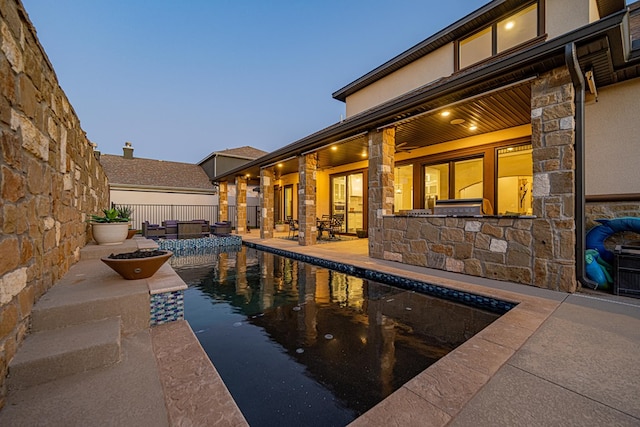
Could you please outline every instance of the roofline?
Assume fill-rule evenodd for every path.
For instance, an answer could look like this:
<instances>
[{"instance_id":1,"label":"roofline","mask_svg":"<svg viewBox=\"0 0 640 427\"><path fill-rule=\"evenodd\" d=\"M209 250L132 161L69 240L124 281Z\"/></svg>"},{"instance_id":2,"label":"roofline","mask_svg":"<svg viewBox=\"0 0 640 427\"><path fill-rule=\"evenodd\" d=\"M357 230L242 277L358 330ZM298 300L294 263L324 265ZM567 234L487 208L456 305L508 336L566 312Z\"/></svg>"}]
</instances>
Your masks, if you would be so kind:
<instances>
[{"instance_id":1,"label":"roofline","mask_svg":"<svg viewBox=\"0 0 640 427\"><path fill-rule=\"evenodd\" d=\"M467 24L503 5L511 0L495 0L490 2L445 28L400 54L359 78L333 93L332 97L337 100L345 102L347 97L396 71L443 46L454 41L460 37L459 30ZM625 0L596 0L597 6L602 19L626 9ZM513 0L513 4L509 9L515 9L534 0Z\"/></svg>"},{"instance_id":2,"label":"roofline","mask_svg":"<svg viewBox=\"0 0 640 427\"><path fill-rule=\"evenodd\" d=\"M246 160L253 160L258 159L263 156L258 157L246 156L245 156L230 154L218 151L216 151L211 153L196 164L200 165L206 161L213 157L220 156L235 158Z\"/></svg>"},{"instance_id":3,"label":"roofline","mask_svg":"<svg viewBox=\"0 0 640 427\"><path fill-rule=\"evenodd\" d=\"M397 120L399 115L431 100L481 83L505 75L516 72L520 69L527 67L531 68L527 75L520 73L518 80L534 75L533 67L539 67L543 72L548 66L540 61L545 58L556 58L560 64L564 64L564 49L567 43L583 41L589 38L605 35L611 30L619 27L625 20L627 13L626 8L621 11L526 50L496 61L476 70L466 73L437 85L429 86L416 90L413 94L389 101L363 113L351 117L343 121L330 126L272 152L258 159L214 177L212 181L224 181L249 169L266 165L315 149L326 144L360 132L377 128ZM623 35L618 31L617 36Z\"/></svg>"},{"instance_id":4,"label":"roofline","mask_svg":"<svg viewBox=\"0 0 640 427\"><path fill-rule=\"evenodd\" d=\"M111 190L140 191L161 192L197 194L210 195L215 195L217 191L213 188L209 189L202 189L179 187L157 186L146 185L124 184L116 184L110 183L109 188Z\"/></svg>"},{"instance_id":5,"label":"roofline","mask_svg":"<svg viewBox=\"0 0 640 427\"><path fill-rule=\"evenodd\" d=\"M468 23L486 14L510 0L493 0L431 36L369 72L363 76L341 88L333 93L332 98L345 102L348 96L407 65L406 61L412 62L449 43L458 38L458 30ZM514 8L534 0L514 0Z\"/></svg>"}]
</instances>

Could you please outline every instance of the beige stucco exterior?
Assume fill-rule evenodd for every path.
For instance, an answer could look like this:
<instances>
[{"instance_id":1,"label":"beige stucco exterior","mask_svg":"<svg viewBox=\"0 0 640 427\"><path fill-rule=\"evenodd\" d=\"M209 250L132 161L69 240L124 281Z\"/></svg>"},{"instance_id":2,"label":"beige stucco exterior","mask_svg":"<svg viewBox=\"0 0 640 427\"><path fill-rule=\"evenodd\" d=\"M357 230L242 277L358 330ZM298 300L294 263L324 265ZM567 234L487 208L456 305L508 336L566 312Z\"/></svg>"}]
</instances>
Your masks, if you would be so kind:
<instances>
[{"instance_id":1,"label":"beige stucco exterior","mask_svg":"<svg viewBox=\"0 0 640 427\"><path fill-rule=\"evenodd\" d=\"M564 34L572 30L586 25L599 19L595 0L590 0L586 2L583 0L546 0L546 11L545 22L548 39L552 39Z\"/></svg>"},{"instance_id":2,"label":"beige stucco exterior","mask_svg":"<svg viewBox=\"0 0 640 427\"><path fill-rule=\"evenodd\" d=\"M346 98L346 116L350 117L388 101L443 77L450 76L454 71L454 42L438 49L395 72L352 94ZM548 39L553 39L575 29L596 21L599 17L595 0L546 0L545 5L545 28Z\"/></svg>"},{"instance_id":3,"label":"beige stucco exterior","mask_svg":"<svg viewBox=\"0 0 640 427\"><path fill-rule=\"evenodd\" d=\"M637 131L638 117L638 99L640 99L640 86L636 80L630 81L610 86L598 91L598 102L592 100L586 104L585 119L585 136L586 154L585 175L586 195L623 194L640 194L640 136Z\"/></svg>"},{"instance_id":4,"label":"beige stucco exterior","mask_svg":"<svg viewBox=\"0 0 640 427\"><path fill-rule=\"evenodd\" d=\"M454 63L454 45L451 43L387 76L348 97L346 101L346 115L349 117L404 94L433 81L452 74Z\"/></svg>"}]
</instances>

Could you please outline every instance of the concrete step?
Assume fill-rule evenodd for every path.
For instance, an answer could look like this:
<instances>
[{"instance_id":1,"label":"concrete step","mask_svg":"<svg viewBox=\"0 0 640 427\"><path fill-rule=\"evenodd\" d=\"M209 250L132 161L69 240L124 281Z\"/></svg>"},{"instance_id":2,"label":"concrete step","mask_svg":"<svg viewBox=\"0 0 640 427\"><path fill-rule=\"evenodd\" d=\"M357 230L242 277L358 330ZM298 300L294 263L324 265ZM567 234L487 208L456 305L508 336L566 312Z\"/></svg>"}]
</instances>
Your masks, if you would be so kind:
<instances>
[{"instance_id":1,"label":"concrete step","mask_svg":"<svg viewBox=\"0 0 640 427\"><path fill-rule=\"evenodd\" d=\"M48 330L31 334L25 340L9 366L8 387L10 391L45 383L63 377L115 364L120 360L120 352L121 344L120 333L121 321L119 316L98 321L52 330Z\"/></svg>"},{"instance_id":2,"label":"concrete step","mask_svg":"<svg viewBox=\"0 0 640 427\"><path fill-rule=\"evenodd\" d=\"M147 329L149 325L150 309L150 300L147 280L125 280L98 259L89 259L72 266L67 274L40 299L33 308L32 317L31 332L37 332L51 330L117 316L121 317L123 333L128 334Z\"/></svg>"}]
</instances>

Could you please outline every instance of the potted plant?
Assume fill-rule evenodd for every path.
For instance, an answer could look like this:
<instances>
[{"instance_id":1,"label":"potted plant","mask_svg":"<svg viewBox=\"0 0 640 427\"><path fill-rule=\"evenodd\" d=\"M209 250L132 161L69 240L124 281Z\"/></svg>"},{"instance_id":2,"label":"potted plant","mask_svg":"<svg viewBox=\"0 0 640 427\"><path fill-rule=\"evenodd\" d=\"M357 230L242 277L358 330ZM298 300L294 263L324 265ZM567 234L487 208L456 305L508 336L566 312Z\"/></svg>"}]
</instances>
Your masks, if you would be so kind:
<instances>
[{"instance_id":1,"label":"potted plant","mask_svg":"<svg viewBox=\"0 0 640 427\"><path fill-rule=\"evenodd\" d=\"M106 257L102 257L101 260L103 262L119 274L125 279L130 280L142 279L151 277L173 254L171 251L161 250L135 250L137 251L117 254L112 254Z\"/></svg>"},{"instance_id":2,"label":"potted plant","mask_svg":"<svg viewBox=\"0 0 640 427\"><path fill-rule=\"evenodd\" d=\"M285 230L285 224L283 221L279 220L280 221L276 221L275 226L275 230L278 232L284 232Z\"/></svg>"},{"instance_id":3,"label":"potted plant","mask_svg":"<svg viewBox=\"0 0 640 427\"><path fill-rule=\"evenodd\" d=\"M127 212L114 208L109 209L103 209L103 215L91 215L90 222L92 226L92 232L94 240L100 245L110 245L121 244L126 240L128 233L130 219Z\"/></svg>"},{"instance_id":4,"label":"potted plant","mask_svg":"<svg viewBox=\"0 0 640 427\"><path fill-rule=\"evenodd\" d=\"M124 218L129 218L129 220L131 220L131 216L133 212L132 208L128 206L121 206L116 208L117 212L118 210L119 217ZM132 228L130 223L128 231L127 239L130 239L139 232L139 230Z\"/></svg>"}]
</instances>

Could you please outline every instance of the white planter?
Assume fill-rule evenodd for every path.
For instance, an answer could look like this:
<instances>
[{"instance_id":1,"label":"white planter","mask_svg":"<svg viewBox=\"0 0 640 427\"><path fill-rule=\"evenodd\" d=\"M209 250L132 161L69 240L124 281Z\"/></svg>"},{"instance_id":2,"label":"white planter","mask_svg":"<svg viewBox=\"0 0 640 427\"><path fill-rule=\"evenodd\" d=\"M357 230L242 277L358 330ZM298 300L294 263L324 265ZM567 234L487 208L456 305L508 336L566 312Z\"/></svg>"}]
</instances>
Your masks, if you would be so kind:
<instances>
[{"instance_id":1,"label":"white planter","mask_svg":"<svg viewBox=\"0 0 640 427\"><path fill-rule=\"evenodd\" d=\"M127 238L129 226L129 222L109 223L96 223L92 222L92 232L94 240L96 241L98 245L114 245L123 243Z\"/></svg>"},{"instance_id":2,"label":"white planter","mask_svg":"<svg viewBox=\"0 0 640 427\"><path fill-rule=\"evenodd\" d=\"M285 224L276 224L275 226L275 230L278 232L284 232L285 230Z\"/></svg>"}]
</instances>

